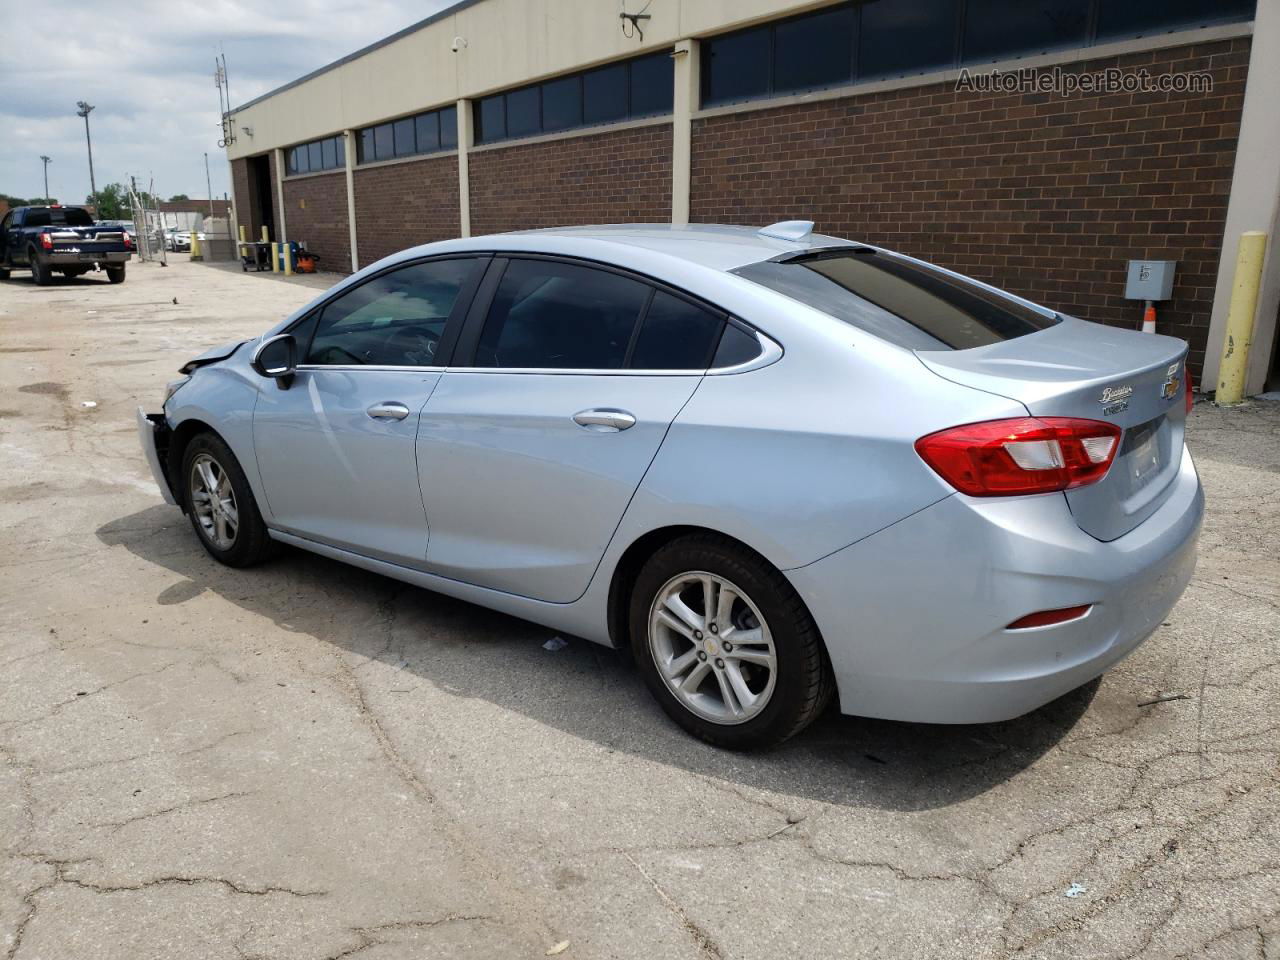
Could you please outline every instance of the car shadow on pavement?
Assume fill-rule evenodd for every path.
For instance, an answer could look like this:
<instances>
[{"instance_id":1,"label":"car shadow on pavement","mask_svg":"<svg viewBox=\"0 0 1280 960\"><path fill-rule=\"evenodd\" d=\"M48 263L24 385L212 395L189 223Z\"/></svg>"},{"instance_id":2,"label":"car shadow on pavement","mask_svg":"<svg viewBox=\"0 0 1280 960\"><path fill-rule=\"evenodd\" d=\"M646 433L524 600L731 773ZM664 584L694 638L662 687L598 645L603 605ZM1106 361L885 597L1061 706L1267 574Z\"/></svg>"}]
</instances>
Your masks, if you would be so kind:
<instances>
[{"instance_id":1,"label":"car shadow on pavement","mask_svg":"<svg viewBox=\"0 0 1280 960\"><path fill-rule=\"evenodd\" d=\"M997 724L954 726L903 723L842 716L834 707L809 729L777 749L751 754L724 752L687 736L660 711L626 653L576 639L554 652L542 647L555 633L544 628L303 551L289 548L264 566L242 571L221 566L205 554L184 516L172 507L158 505L107 523L96 531L98 538L186 578L186 582L157 584L157 604L176 605L209 591L292 632L309 635L360 657L385 660L455 696L484 699L571 735L644 758L730 783L828 803L898 810L924 810L947 806L977 796L1018 775L1063 738L1087 709L1098 688L1097 680L1022 718Z\"/></svg>"}]
</instances>

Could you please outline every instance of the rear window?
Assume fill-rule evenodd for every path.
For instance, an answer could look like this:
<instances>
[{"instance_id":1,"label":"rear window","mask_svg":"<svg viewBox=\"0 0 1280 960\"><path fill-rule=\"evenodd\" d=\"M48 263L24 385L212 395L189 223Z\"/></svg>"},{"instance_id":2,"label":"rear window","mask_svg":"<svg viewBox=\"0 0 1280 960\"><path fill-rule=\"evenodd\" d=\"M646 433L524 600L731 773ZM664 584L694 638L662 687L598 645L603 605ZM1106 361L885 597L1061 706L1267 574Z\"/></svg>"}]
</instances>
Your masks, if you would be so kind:
<instances>
[{"instance_id":1,"label":"rear window","mask_svg":"<svg viewBox=\"0 0 1280 960\"><path fill-rule=\"evenodd\" d=\"M912 350L965 349L1013 339L1052 326L1060 321L968 280L866 248L828 251L777 261L765 261L736 269L735 273L897 345Z\"/></svg>"},{"instance_id":2,"label":"rear window","mask_svg":"<svg viewBox=\"0 0 1280 960\"><path fill-rule=\"evenodd\" d=\"M80 208L35 208L28 211L24 220L24 225L29 227L66 225L76 227L92 226L94 222L92 217L84 210Z\"/></svg>"}]
</instances>

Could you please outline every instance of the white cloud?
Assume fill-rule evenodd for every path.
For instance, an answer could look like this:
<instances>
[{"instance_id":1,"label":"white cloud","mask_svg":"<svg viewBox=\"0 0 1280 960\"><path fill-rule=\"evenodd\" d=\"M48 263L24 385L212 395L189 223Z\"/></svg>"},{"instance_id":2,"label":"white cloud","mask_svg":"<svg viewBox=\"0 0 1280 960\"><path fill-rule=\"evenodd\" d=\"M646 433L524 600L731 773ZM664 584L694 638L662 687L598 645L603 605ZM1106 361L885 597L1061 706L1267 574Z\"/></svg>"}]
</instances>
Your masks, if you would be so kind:
<instances>
[{"instance_id":1,"label":"white cloud","mask_svg":"<svg viewBox=\"0 0 1280 960\"><path fill-rule=\"evenodd\" d=\"M0 0L0 20L15 28L0 49L0 192L24 197L43 194L41 154L50 155L49 192L65 202L80 202L90 189L84 123L76 114L76 101L84 99L96 106L90 117L96 184L138 178L140 186L154 179L156 194L205 196L204 153L208 153L213 192L217 197L230 190L225 154L216 146L219 135L218 96L213 80L214 58L220 48L226 54L235 104L243 103L449 6L452 0L367 0L293 0L285 5L244 0L205 0L199 3L134 0L126 5L53 0L34 5L25 0ZM48 28L35 29L34 17Z\"/></svg>"}]
</instances>

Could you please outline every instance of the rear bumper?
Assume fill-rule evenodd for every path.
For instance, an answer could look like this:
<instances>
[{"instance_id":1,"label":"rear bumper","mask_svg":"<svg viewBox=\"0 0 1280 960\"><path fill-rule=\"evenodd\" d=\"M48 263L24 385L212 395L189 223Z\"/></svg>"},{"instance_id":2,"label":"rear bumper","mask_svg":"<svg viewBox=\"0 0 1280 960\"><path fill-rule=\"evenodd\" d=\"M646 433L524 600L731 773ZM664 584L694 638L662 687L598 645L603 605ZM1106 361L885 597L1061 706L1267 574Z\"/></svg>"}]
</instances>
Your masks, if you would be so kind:
<instances>
[{"instance_id":1,"label":"rear bumper","mask_svg":"<svg viewBox=\"0 0 1280 960\"><path fill-rule=\"evenodd\" d=\"M135 413L139 438L145 457L164 501L171 505L178 505L175 498L164 467L164 458L167 453L170 430L163 414L148 415L140 405Z\"/></svg>"},{"instance_id":2,"label":"rear bumper","mask_svg":"<svg viewBox=\"0 0 1280 960\"><path fill-rule=\"evenodd\" d=\"M52 266L58 267L65 266L90 266L95 263L113 265L128 262L132 255L130 251L89 251L81 250L73 253L54 251L43 256L44 261Z\"/></svg>"},{"instance_id":3,"label":"rear bumper","mask_svg":"<svg viewBox=\"0 0 1280 960\"><path fill-rule=\"evenodd\" d=\"M836 676L843 713L899 720L946 723L992 722L1019 716L1093 679L1133 650L1160 625L1192 577L1204 506L1203 491L1186 449L1172 495L1151 517L1125 536L1105 544L1079 530L1062 495L991 499L954 495L868 538L808 566L787 572L823 632ZM1086 617L1058 625L1013 631L1004 626L1031 612L1093 604Z\"/></svg>"}]
</instances>

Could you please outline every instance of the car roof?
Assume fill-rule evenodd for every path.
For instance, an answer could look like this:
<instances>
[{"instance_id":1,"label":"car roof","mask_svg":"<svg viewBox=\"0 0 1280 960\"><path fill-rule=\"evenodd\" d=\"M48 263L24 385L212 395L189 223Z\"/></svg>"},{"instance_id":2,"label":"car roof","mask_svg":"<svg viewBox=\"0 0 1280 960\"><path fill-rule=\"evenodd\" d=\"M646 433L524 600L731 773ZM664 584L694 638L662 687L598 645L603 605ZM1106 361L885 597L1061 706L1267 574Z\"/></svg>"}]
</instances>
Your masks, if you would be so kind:
<instances>
[{"instance_id":1,"label":"car roof","mask_svg":"<svg viewBox=\"0 0 1280 960\"><path fill-rule=\"evenodd\" d=\"M556 238L593 241L640 249L715 270L726 271L786 254L826 248L858 245L851 241L819 234L811 234L800 240L788 240L762 235L757 227L711 224L672 225L673 224L622 224L564 227L524 231L473 238L472 243L493 249L529 250L531 240Z\"/></svg>"}]
</instances>

